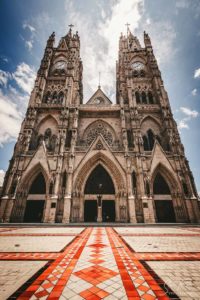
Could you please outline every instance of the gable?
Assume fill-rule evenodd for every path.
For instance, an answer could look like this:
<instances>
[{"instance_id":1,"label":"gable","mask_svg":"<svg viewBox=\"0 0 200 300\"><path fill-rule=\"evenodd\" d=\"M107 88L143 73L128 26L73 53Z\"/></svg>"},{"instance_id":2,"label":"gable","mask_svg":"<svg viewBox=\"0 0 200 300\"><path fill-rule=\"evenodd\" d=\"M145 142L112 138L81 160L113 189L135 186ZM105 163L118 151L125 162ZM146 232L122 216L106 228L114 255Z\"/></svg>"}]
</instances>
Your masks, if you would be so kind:
<instances>
[{"instance_id":1,"label":"gable","mask_svg":"<svg viewBox=\"0 0 200 300\"><path fill-rule=\"evenodd\" d=\"M86 105L94 105L101 106L106 105L110 105L113 103L110 100L104 93L101 89L100 86L98 89L93 95L87 102Z\"/></svg>"}]
</instances>

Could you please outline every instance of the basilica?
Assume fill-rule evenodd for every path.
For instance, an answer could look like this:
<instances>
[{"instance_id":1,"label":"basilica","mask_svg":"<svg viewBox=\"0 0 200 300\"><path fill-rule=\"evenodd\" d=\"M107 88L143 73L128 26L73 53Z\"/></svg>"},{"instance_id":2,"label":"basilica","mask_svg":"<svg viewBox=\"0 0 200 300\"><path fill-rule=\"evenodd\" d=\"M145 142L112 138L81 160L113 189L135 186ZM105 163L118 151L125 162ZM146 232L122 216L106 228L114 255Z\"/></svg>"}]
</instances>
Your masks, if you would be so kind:
<instances>
[{"instance_id":1,"label":"basilica","mask_svg":"<svg viewBox=\"0 0 200 300\"><path fill-rule=\"evenodd\" d=\"M112 103L100 85L90 99L84 99L83 95L82 76L83 68L80 56L80 36L71 29L55 47L55 32L48 38L29 103L5 178L1 198L0 217L3 222L58 223L96 222L143 223L181 223L196 223L200 221L197 192L192 173L190 169L171 109L168 97L154 53L149 35L144 32L144 48L139 41L129 30L126 36L121 35L119 41L118 60L116 66L116 103Z\"/></svg>"}]
</instances>

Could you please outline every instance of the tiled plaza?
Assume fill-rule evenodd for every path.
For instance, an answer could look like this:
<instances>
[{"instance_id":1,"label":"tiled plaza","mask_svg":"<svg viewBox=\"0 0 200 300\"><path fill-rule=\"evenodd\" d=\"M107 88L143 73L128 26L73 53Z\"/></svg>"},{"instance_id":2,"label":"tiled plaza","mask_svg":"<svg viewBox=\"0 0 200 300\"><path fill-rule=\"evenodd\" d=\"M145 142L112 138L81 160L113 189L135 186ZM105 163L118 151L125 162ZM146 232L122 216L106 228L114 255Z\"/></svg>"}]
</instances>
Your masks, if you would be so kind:
<instances>
[{"instance_id":1,"label":"tiled plaza","mask_svg":"<svg viewBox=\"0 0 200 300\"><path fill-rule=\"evenodd\" d=\"M162 300L173 299L200 299L200 226L178 226L154 226L92 227L62 227L58 226L50 227L45 226L29 227L0 227L0 300L8 299L33 300L37 299L62 300L79 300L83 299L92 300L105 299L109 300L120 299L138 299L149 300L158 299Z\"/></svg>"}]
</instances>

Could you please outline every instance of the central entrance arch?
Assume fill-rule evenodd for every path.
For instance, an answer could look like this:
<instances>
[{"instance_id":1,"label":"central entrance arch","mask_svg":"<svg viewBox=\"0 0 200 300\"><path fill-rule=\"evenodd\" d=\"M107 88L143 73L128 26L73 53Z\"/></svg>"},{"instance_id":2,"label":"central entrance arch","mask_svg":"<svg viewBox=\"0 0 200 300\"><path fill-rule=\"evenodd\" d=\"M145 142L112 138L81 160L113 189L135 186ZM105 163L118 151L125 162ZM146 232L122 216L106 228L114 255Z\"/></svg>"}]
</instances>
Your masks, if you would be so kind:
<instances>
[{"instance_id":1,"label":"central entrance arch","mask_svg":"<svg viewBox=\"0 0 200 300\"><path fill-rule=\"evenodd\" d=\"M28 198L26 202L26 205L24 217L24 222L38 223L42 222L45 200L44 200L46 192L46 184L45 179L42 173L43 172L40 172L33 181L31 186L29 190L29 194Z\"/></svg>"},{"instance_id":2,"label":"central entrance arch","mask_svg":"<svg viewBox=\"0 0 200 300\"><path fill-rule=\"evenodd\" d=\"M155 178L153 185L153 190L155 202L155 206L157 218L157 221L160 222L172 223L176 222L175 214L174 210L173 203L171 196L171 192L168 184L165 179L160 172L158 172Z\"/></svg>"},{"instance_id":3,"label":"central entrance arch","mask_svg":"<svg viewBox=\"0 0 200 300\"><path fill-rule=\"evenodd\" d=\"M84 209L84 222L96 222L98 215L98 209L101 215L102 222L115 222L115 190L113 182L111 177L104 167L100 164L95 167L95 168L91 173L86 182L84 192L85 196Z\"/></svg>"}]
</instances>

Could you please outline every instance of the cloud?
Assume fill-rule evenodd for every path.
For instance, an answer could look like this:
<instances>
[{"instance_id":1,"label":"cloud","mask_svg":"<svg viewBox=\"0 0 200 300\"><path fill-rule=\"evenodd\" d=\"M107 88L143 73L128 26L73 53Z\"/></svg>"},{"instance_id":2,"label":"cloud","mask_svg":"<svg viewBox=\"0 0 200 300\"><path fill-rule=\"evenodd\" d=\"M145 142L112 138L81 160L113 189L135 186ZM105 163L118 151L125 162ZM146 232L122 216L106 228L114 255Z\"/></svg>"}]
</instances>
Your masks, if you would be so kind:
<instances>
[{"instance_id":1,"label":"cloud","mask_svg":"<svg viewBox=\"0 0 200 300\"><path fill-rule=\"evenodd\" d=\"M18 65L16 70L13 74L13 78L21 89L26 93L30 94L31 91L33 87L36 75L36 73L33 67L31 67L27 64L23 62L22 63Z\"/></svg>"},{"instance_id":2,"label":"cloud","mask_svg":"<svg viewBox=\"0 0 200 300\"><path fill-rule=\"evenodd\" d=\"M0 85L5 86L6 86L8 81L11 77L11 74L8 72L1 70L0 71Z\"/></svg>"},{"instance_id":3,"label":"cloud","mask_svg":"<svg viewBox=\"0 0 200 300\"><path fill-rule=\"evenodd\" d=\"M23 62L17 66L16 70L13 74L6 72L6 76L2 76L4 85L4 90L0 89L0 148L4 144L13 141L15 141L18 135L20 128L21 123L26 110L29 96L33 86L36 75L34 69L30 66ZM13 80L14 80L17 85L16 88L12 86ZM0 70L0 74L3 74L4 71Z\"/></svg>"},{"instance_id":4,"label":"cloud","mask_svg":"<svg viewBox=\"0 0 200 300\"><path fill-rule=\"evenodd\" d=\"M191 93L193 95L191 96L196 96L197 94L197 89L195 89L197 88L193 89Z\"/></svg>"},{"instance_id":5,"label":"cloud","mask_svg":"<svg viewBox=\"0 0 200 300\"><path fill-rule=\"evenodd\" d=\"M1 169L0 170L0 188L3 184L3 183L5 175L5 171Z\"/></svg>"},{"instance_id":6,"label":"cloud","mask_svg":"<svg viewBox=\"0 0 200 300\"><path fill-rule=\"evenodd\" d=\"M200 78L200 68L199 68L195 70L194 74L194 78Z\"/></svg>"},{"instance_id":7,"label":"cloud","mask_svg":"<svg viewBox=\"0 0 200 300\"><path fill-rule=\"evenodd\" d=\"M25 41L25 45L28 49L30 52L33 47L33 40L28 40L30 41Z\"/></svg>"},{"instance_id":8,"label":"cloud","mask_svg":"<svg viewBox=\"0 0 200 300\"><path fill-rule=\"evenodd\" d=\"M104 9L103 2L97 6L99 6L98 12L99 14L98 18L93 18L88 14L83 14L76 10L73 2L69 1L66 1L66 9L69 13L69 20L72 20L78 29L81 39L81 57L83 60L84 69L83 78L84 93L86 101L97 88L98 84L98 75L101 71L101 86L111 99L114 99L115 79L115 66L118 53L118 45L120 34L123 29L126 30L125 25L127 22L131 24L131 30L134 31L138 26L143 13L144 0L126 0L126 6L123 0L118 1L110 1L111 5L109 10Z\"/></svg>"},{"instance_id":9,"label":"cloud","mask_svg":"<svg viewBox=\"0 0 200 300\"><path fill-rule=\"evenodd\" d=\"M178 123L178 129L189 129L189 127L185 120L183 119L184 120L180 120Z\"/></svg>"},{"instance_id":10,"label":"cloud","mask_svg":"<svg viewBox=\"0 0 200 300\"><path fill-rule=\"evenodd\" d=\"M25 40L22 36L22 38L25 42L25 47L30 51L32 50L34 42L36 35L36 31L35 27L34 27L26 22L24 22L22 26L24 30L25 29L28 29L30 32L30 38L27 40Z\"/></svg>"},{"instance_id":11,"label":"cloud","mask_svg":"<svg viewBox=\"0 0 200 300\"><path fill-rule=\"evenodd\" d=\"M2 147L4 143L7 143L15 140L18 135L22 119L22 115L21 111L17 105L11 101L10 102L10 98L12 98L12 94L10 93L7 95L3 94L3 93L0 89L0 146Z\"/></svg>"},{"instance_id":12,"label":"cloud","mask_svg":"<svg viewBox=\"0 0 200 300\"><path fill-rule=\"evenodd\" d=\"M187 116L183 118L179 121L178 122L178 129L189 129L189 127L188 122L192 119L197 118L199 116L199 112L195 110L191 110L190 108L186 107L180 107L180 111L185 115Z\"/></svg>"},{"instance_id":13,"label":"cloud","mask_svg":"<svg viewBox=\"0 0 200 300\"><path fill-rule=\"evenodd\" d=\"M186 115L191 118L195 118L199 115L198 111L192 110L190 108L184 107L180 107L180 110Z\"/></svg>"},{"instance_id":14,"label":"cloud","mask_svg":"<svg viewBox=\"0 0 200 300\"><path fill-rule=\"evenodd\" d=\"M24 22L22 26L24 30L25 29L29 29L31 33L35 32L36 30L33 26L25 22Z\"/></svg>"}]
</instances>

